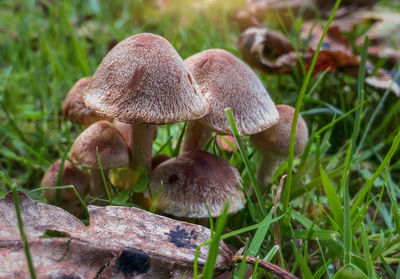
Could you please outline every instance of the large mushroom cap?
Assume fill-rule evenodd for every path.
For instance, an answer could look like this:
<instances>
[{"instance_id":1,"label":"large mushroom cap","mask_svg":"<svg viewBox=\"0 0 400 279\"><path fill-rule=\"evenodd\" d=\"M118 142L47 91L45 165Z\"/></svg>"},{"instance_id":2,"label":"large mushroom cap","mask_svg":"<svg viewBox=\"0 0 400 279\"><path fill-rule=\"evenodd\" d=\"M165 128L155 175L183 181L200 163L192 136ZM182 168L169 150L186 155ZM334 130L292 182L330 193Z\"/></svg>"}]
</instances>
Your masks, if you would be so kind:
<instances>
[{"instance_id":1,"label":"large mushroom cap","mask_svg":"<svg viewBox=\"0 0 400 279\"><path fill-rule=\"evenodd\" d=\"M150 184L153 193L157 193L161 184L162 190L158 203L158 207L161 211L179 217L198 218L208 217L207 204L213 217L219 216L227 199L231 200L230 201L229 213L233 213L243 208L245 204L245 200L238 171L226 161L209 153L201 151L190 151L168 160L162 163L152 171Z\"/></svg>"},{"instance_id":2,"label":"large mushroom cap","mask_svg":"<svg viewBox=\"0 0 400 279\"><path fill-rule=\"evenodd\" d=\"M84 91L91 80L91 77L85 77L78 80L68 93L63 103L62 110L63 116L67 119L73 122L83 125L88 126L97 121L101 120L105 120L105 117L95 113L86 108L83 103L82 97Z\"/></svg>"},{"instance_id":3,"label":"large mushroom cap","mask_svg":"<svg viewBox=\"0 0 400 279\"><path fill-rule=\"evenodd\" d=\"M129 37L118 44L106 55L96 71L84 95L84 102L87 107L101 114L112 117L124 122L132 123L136 122L141 123L161 124L198 119L204 116L208 111L208 104L202 96L191 74L174 48L165 38L152 34L144 33Z\"/></svg>"},{"instance_id":4,"label":"large mushroom cap","mask_svg":"<svg viewBox=\"0 0 400 279\"><path fill-rule=\"evenodd\" d=\"M261 153L270 157L272 156L279 159L286 159L289 154L289 150L291 131L294 113L295 109L293 107L286 105L277 105L276 107L279 113L279 122L272 127L258 134L251 136L251 142ZM295 157L301 154L306 146L308 139L308 128L303 118L299 116L296 127L295 144Z\"/></svg>"},{"instance_id":5,"label":"large mushroom cap","mask_svg":"<svg viewBox=\"0 0 400 279\"><path fill-rule=\"evenodd\" d=\"M90 126L80 134L73 144L70 151L71 159L73 162L81 165L86 168L98 168L98 163L96 151L96 146L97 146L101 163L103 168L106 169L116 168L125 165L129 164L129 150L124 138L118 130L108 121L98 121Z\"/></svg>"},{"instance_id":6,"label":"large mushroom cap","mask_svg":"<svg viewBox=\"0 0 400 279\"><path fill-rule=\"evenodd\" d=\"M204 97L210 105L210 112L205 117L201 119L202 123L221 134L231 134L229 125L226 118L225 112L225 108L230 107L234 115L235 119L240 135L248 135L257 133L270 127L278 121L278 113L273 102L261 82L253 71L243 62L227 51L220 49L209 49L194 55L184 61L192 73Z\"/></svg>"}]
</instances>

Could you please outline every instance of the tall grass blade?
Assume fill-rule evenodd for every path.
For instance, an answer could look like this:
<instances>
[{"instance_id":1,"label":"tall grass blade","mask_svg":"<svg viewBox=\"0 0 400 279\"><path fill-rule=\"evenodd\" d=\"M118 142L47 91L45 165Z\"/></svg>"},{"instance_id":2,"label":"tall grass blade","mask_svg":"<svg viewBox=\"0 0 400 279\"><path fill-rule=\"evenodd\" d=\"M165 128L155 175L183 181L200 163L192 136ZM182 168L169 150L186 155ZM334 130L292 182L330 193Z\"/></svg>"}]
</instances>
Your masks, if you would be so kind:
<instances>
[{"instance_id":1,"label":"tall grass blade","mask_svg":"<svg viewBox=\"0 0 400 279\"><path fill-rule=\"evenodd\" d=\"M387 166L389 166L391 159L394 155L398 148L400 144L400 129L397 133L389 150L376 171L375 172L371 179L368 180L366 184L360 191L356 197L351 210L351 215L353 216L356 212L356 211L362 204L365 198L369 193L375 181L384 170Z\"/></svg>"},{"instance_id":2,"label":"tall grass blade","mask_svg":"<svg viewBox=\"0 0 400 279\"><path fill-rule=\"evenodd\" d=\"M267 214L264 206L264 202L259 186L255 177L254 172L250 163L248 159L248 156L246 151L240 138L239 134L232 112L231 108L226 108L225 111L227 119L236 142L246 168L247 172L252 183L253 188L256 195L257 200L259 204L260 211L264 217Z\"/></svg>"},{"instance_id":3,"label":"tall grass blade","mask_svg":"<svg viewBox=\"0 0 400 279\"><path fill-rule=\"evenodd\" d=\"M101 174L103 182L107 196L110 205L114 205L113 204L111 196L108 186L107 180L104 173L101 162L100 157L99 158L98 146L96 146L96 153L99 166L99 167Z\"/></svg>"},{"instance_id":4,"label":"tall grass blade","mask_svg":"<svg viewBox=\"0 0 400 279\"><path fill-rule=\"evenodd\" d=\"M294 156L294 149L296 128L300 110L302 103L303 98L307 89L310 78L315 66L320 49L329 27L340 4L341 0L337 0L332 10L329 18L326 24L322 35L318 44L318 46L314 54L312 61L305 78L302 86L296 103L291 132L289 152L288 161L288 165L287 176L283 196L283 212L286 212L288 208L291 193L292 181L293 162Z\"/></svg>"},{"instance_id":5,"label":"tall grass blade","mask_svg":"<svg viewBox=\"0 0 400 279\"><path fill-rule=\"evenodd\" d=\"M361 234L363 249L365 260L366 265L369 278L373 279L377 278L374 269L373 261L369 250L368 240L367 235L365 230L364 225L361 225Z\"/></svg>"},{"instance_id":6,"label":"tall grass blade","mask_svg":"<svg viewBox=\"0 0 400 279\"><path fill-rule=\"evenodd\" d=\"M343 212L339 197L334 188L332 183L329 178L324 169L320 165L320 173L323 187L330 206L334 219L340 230L341 231L343 232L343 221L344 219Z\"/></svg>"},{"instance_id":7,"label":"tall grass blade","mask_svg":"<svg viewBox=\"0 0 400 279\"><path fill-rule=\"evenodd\" d=\"M212 232L211 241L210 245L209 252L206 263L203 270L203 278L208 279L212 279L214 274L215 264L217 257L219 249L219 244L221 240L221 236L224 229L226 225L228 217L229 201L229 199L225 204L221 214L218 218L215 227L215 231Z\"/></svg>"},{"instance_id":8,"label":"tall grass blade","mask_svg":"<svg viewBox=\"0 0 400 279\"><path fill-rule=\"evenodd\" d=\"M11 188L13 196L16 213L17 220L23 246L28 265L29 270L31 278L32 279L37 279L30 251L29 245L24 228L22 217L20 209L19 196L16 186L5 176L3 172L0 172L0 178Z\"/></svg>"},{"instance_id":9,"label":"tall grass blade","mask_svg":"<svg viewBox=\"0 0 400 279\"><path fill-rule=\"evenodd\" d=\"M356 150L356 153L360 153L359 152L363 146L371 128L379 112L381 112L384 104L386 100L391 92L391 89L393 85L394 80L397 80L400 76L400 67L398 67L398 69L394 77L389 86L385 91L377 106L375 107L374 111L368 121L368 123L365 129L362 137L360 141Z\"/></svg>"}]
</instances>

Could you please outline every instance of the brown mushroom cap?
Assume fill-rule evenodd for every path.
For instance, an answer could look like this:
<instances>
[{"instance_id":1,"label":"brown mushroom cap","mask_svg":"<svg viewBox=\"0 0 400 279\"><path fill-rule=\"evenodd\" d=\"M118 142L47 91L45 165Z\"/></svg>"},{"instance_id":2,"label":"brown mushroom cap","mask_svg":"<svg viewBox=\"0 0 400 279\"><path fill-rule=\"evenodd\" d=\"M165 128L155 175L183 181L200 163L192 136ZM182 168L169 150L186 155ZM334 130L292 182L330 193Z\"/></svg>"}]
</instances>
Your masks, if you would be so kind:
<instances>
[{"instance_id":1,"label":"brown mushroom cap","mask_svg":"<svg viewBox=\"0 0 400 279\"><path fill-rule=\"evenodd\" d=\"M160 154L152 158L151 163L151 169L153 170L159 165L165 161L171 158L171 157L165 154Z\"/></svg>"},{"instance_id":2,"label":"brown mushroom cap","mask_svg":"<svg viewBox=\"0 0 400 279\"><path fill-rule=\"evenodd\" d=\"M80 169L68 161L64 161L64 165L61 185L57 185L57 178L61 163L61 160L57 160L56 162L52 164L43 177L41 183L41 187L49 187L67 185L74 185L79 194L83 198L88 194L89 190L89 186L90 180L88 175ZM71 200L78 200L75 193L72 189L61 189L60 192L62 201L67 202ZM43 190L43 194L46 199L50 202L54 202L56 190Z\"/></svg>"},{"instance_id":3,"label":"brown mushroom cap","mask_svg":"<svg viewBox=\"0 0 400 279\"><path fill-rule=\"evenodd\" d=\"M199 91L193 77L174 48L165 38L152 34L144 33L129 37L118 44L106 55L96 71L83 97L85 105L100 114L109 116L124 122L132 123L136 122L141 123L160 124L191 120L203 117L208 111L208 105Z\"/></svg>"},{"instance_id":4,"label":"brown mushroom cap","mask_svg":"<svg viewBox=\"0 0 400 279\"><path fill-rule=\"evenodd\" d=\"M132 125L128 123L122 122L116 119L114 119L112 123L113 123L114 127L121 133L128 145L129 146L131 146L132 142Z\"/></svg>"},{"instance_id":5,"label":"brown mushroom cap","mask_svg":"<svg viewBox=\"0 0 400 279\"><path fill-rule=\"evenodd\" d=\"M262 154L280 159L286 159L289 154L289 150L291 131L294 113L295 109L293 107L286 105L277 105L276 107L279 113L279 122L274 126L258 134L251 136L251 141L255 148L261 152ZM295 144L295 157L301 154L306 146L308 139L308 128L303 118L299 116L296 127Z\"/></svg>"},{"instance_id":6,"label":"brown mushroom cap","mask_svg":"<svg viewBox=\"0 0 400 279\"><path fill-rule=\"evenodd\" d=\"M61 183L57 186L57 178L61 163L61 160L57 160L47 171L43 177L41 183L41 188L48 187L59 186L74 185L81 198L84 199L89 192L90 184L90 177L83 171L68 161L64 161L64 164ZM59 189L60 197L60 206L67 211L76 216L82 216L84 213L84 208L82 204L72 188ZM56 190L47 189L43 189L42 192L43 195L49 203L55 203L56 199Z\"/></svg>"},{"instance_id":7,"label":"brown mushroom cap","mask_svg":"<svg viewBox=\"0 0 400 279\"><path fill-rule=\"evenodd\" d=\"M162 163L152 171L150 184L153 193L157 193L158 189L162 184L162 191L158 203L158 209L164 212L178 217L203 218L208 216L206 204L208 204L212 217L219 216L226 200L230 199L229 213L233 213L243 208L246 202L244 196L239 173L234 167L224 160L204 151L190 151L168 160ZM148 197L148 192L144 195Z\"/></svg>"},{"instance_id":8,"label":"brown mushroom cap","mask_svg":"<svg viewBox=\"0 0 400 279\"><path fill-rule=\"evenodd\" d=\"M261 82L254 72L243 62L227 51L220 49L209 49L194 55L186 59L185 63L193 75L204 97L210 105L210 113L200 120L205 125L221 134L231 134L229 125L226 118L225 112L225 108L230 107L232 109L238 129L240 135L248 135L258 133L268 128L277 123L279 117L274 104Z\"/></svg>"},{"instance_id":9,"label":"brown mushroom cap","mask_svg":"<svg viewBox=\"0 0 400 279\"><path fill-rule=\"evenodd\" d=\"M129 150L124 138L118 130L108 121L98 121L90 126L80 134L73 144L70 151L71 159L73 162L81 165L86 168L98 168L98 163L96 151L96 146L97 146L101 163L103 168L106 169L116 168L125 165L129 164Z\"/></svg>"},{"instance_id":10,"label":"brown mushroom cap","mask_svg":"<svg viewBox=\"0 0 400 279\"><path fill-rule=\"evenodd\" d=\"M68 93L63 103L62 112L64 117L72 122L87 126L88 126L97 121L102 120L106 120L107 118L89 110L89 109L84 106L82 98L84 91L91 80L91 77L85 77L78 80Z\"/></svg>"}]
</instances>

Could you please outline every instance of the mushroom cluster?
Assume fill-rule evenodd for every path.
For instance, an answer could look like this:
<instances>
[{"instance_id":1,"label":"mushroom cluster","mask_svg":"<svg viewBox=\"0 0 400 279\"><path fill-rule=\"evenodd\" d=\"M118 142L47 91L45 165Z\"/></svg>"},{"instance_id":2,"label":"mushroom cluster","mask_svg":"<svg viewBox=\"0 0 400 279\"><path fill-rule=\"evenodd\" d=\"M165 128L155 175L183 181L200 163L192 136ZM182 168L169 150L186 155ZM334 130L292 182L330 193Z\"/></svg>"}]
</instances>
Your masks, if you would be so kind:
<instances>
[{"instance_id":1,"label":"mushroom cluster","mask_svg":"<svg viewBox=\"0 0 400 279\"><path fill-rule=\"evenodd\" d=\"M240 136L251 136L251 141L264 157L258 173L260 182L270 183L276 165L287 158L287 144L279 141L290 139L290 129L293 113L284 111L289 106L276 106L256 74L243 62L227 51L220 49L209 49L193 55L184 61L169 42L161 36L148 33L142 33L127 38L119 43L105 56L92 77L81 78L69 92L64 102L62 111L65 118L87 127L73 143L70 153L70 161L90 172L90 183L87 172L67 161L63 168L74 169L87 187L79 193L85 196L88 191L90 196L99 199L104 199L113 189L108 177L108 170L125 166L134 173L143 168L150 177L150 187L142 194L149 204L156 203L159 211L177 217L194 218L218 217L225 203L229 200L229 214L244 208L246 202L239 172L230 163L204 150L214 134L232 136L224 110L230 106L233 112ZM161 154L152 158L152 144L157 135L157 125L181 122L189 122L178 157ZM297 126L295 154L302 152L307 141L307 126L301 118ZM55 186L54 172L61 173L65 184L68 178L59 168L55 168L53 165L43 179L42 186ZM46 191L42 192L51 203L55 198ZM69 192L61 197L68 198L67 205L73 199ZM79 181L71 180L71 184L80 189ZM52 180L47 179L52 174Z\"/></svg>"}]
</instances>

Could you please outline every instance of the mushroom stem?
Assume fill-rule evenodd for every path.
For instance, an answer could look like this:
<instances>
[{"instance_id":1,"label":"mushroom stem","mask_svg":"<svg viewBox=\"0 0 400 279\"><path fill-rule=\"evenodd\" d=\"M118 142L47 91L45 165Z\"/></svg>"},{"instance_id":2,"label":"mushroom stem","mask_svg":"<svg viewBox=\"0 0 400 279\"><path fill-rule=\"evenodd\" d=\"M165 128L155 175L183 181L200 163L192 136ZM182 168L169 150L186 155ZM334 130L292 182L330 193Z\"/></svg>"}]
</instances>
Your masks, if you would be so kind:
<instances>
[{"instance_id":1,"label":"mushroom stem","mask_svg":"<svg viewBox=\"0 0 400 279\"><path fill-rule=\"evenodd\" d=\"M131 147L130 145L131 151L131 166L135 171L139 166L143 166L143 161L146 167L149 172L151 171L151 167L152 149L153 140L156 136L157 130L157 126L155 125L135 123L136 124L132 124L132 128Z\"/></svg>"},{"instance_id":2,"label":"mushroom stem","mask_svg":"<svg viewBox=\"0 0 400 279\"><path fill-rule=\"evenodd\" d=\"M271 183L275 172L278 167L281 163L282 161L275 158L273 158L267 155L263 155L258 169L256 174L258 183L263 186L266 187Z\"/></svg>"},{"instance_id":3,"label":"mushroom stem","mask_svg":"<svg viewBox=\"0 0 400 279\"><path fill-rule=\"evenodd\" d=\"M212 135L212 130L209 129L200 123L200 121L196 120L195 121L191 121L187 126L186 134L183 141L180 152L182 155L182 153L190 151L203 150L206 146Z\"/></svg>"},{"instance_id":4,"label":"mushroom stem","mask_svg":"<svg viewBox=\"0 0 400 279\"><path fill-rule=\"evenodd\" d=\"M90 171L90 195L97 198L107 198L107 194L104 185L100 169L96 168L91 168ZM104 174L107 180L109 170L107 169L103 169ZM111 188L107 185L109 189Z\"/></svg>"}]
</instances>

